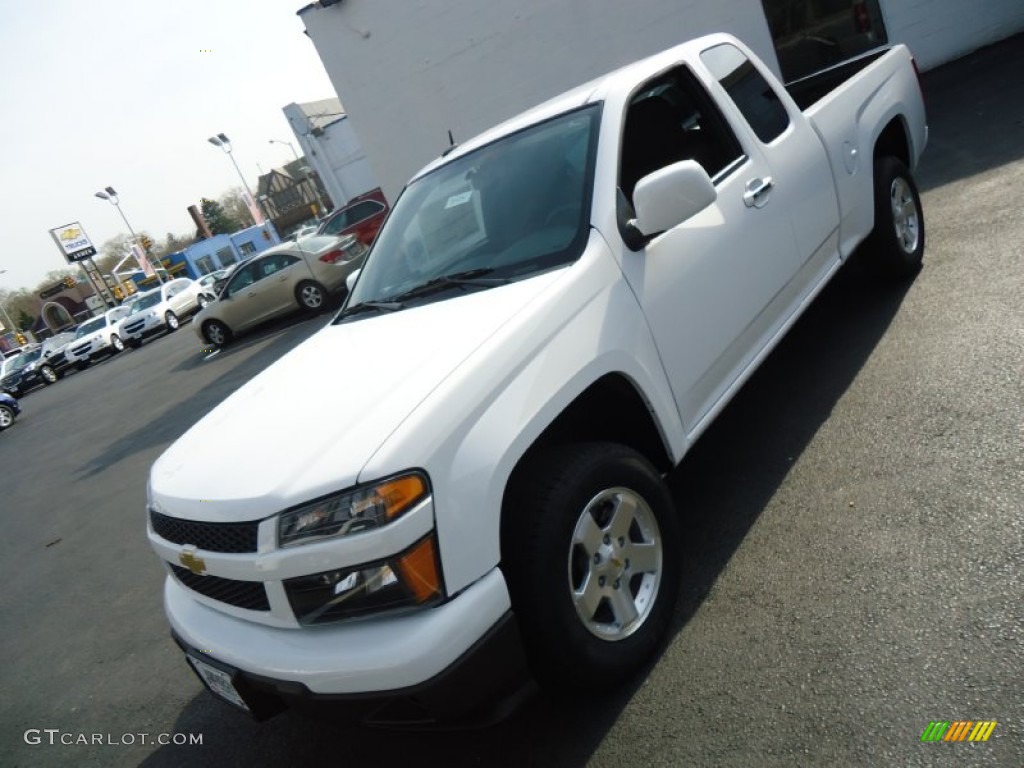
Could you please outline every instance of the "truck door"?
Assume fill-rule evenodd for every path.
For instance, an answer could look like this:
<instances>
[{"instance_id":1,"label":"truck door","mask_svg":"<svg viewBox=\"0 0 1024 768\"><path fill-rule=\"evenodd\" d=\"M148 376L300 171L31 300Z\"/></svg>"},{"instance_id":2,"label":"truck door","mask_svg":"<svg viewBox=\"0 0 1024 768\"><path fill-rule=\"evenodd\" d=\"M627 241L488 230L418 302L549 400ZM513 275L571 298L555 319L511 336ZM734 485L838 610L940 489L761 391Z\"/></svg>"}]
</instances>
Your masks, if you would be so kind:
<instances>
[{"instance_id":1,"label":"truck door","mask_svg":"<svg viewBox=\"0 0 1024 768\"><path fill-rule=\"evenodd\" d=\"M773 77L763 75L748 56L732 44L722 43L701 52L701 61L718 83L717 97L724 106L725 116L735 124L737 131L749 137L748 142L756 143L773 169L772 203L777 205L776 216L789 215L801 268L791 292L799 295L838 260L837 244L839 213L835 183L825 147L810 123Z\"/></svg>"},{"instance_id":2,"label":"truck door","mask_svg":"<svg viewBox=\"0 0 1024 768\"><path fill-rule=\"evenodd\" d=\"M627 105L620 152L619 185L625 199L631 203L634 187L641 177L674 162L693 158L705 168L715 185L718 198L711 206L682 224L655 237L639 252L623 251L621 262L625 275L646 314L685 427L691 433L752 360L779 321L777 300L799 267L789 215L775 200L774 171L760 147L748 139L743 143L688 67L681 65L637 87Z\"/></svg>"}]
</instances>

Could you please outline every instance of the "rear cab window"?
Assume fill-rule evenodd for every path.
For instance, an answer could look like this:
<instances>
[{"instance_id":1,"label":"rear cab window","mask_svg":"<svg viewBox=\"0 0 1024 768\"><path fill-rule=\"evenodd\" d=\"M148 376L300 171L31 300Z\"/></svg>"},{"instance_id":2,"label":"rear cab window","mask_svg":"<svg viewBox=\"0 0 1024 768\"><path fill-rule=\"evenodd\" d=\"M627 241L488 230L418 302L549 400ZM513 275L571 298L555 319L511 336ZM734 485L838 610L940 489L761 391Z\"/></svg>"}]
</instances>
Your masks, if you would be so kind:
<instances>
[{"instance_id":1,"label":"rear cab window","mask_svg":"<svg viewBox=\"0 0 1024 768\"><path fill-rule=\"evenodd\" d=\"M701 52L702 62L727 93L763 145L769 144L783 134L790 125L790 117L777 92L742 51L731 44L723 43Z\"/></svg>"}]
</instances>

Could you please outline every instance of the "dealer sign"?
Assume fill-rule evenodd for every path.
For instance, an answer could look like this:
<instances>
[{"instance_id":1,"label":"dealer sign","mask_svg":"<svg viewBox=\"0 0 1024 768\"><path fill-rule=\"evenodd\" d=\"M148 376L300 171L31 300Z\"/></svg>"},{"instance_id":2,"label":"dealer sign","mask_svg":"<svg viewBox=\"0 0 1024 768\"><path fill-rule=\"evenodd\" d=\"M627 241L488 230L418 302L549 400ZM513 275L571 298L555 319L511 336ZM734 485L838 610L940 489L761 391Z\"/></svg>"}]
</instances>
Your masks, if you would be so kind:
<instances>
[{"instance_id":1,"label":"dealer sign","mask_svg":"<svg viewBox=\"0 0 1024 768\"><path fill-rule=\"evenodd\" d=\"M66 260L70 263L78 262L96 255L96 250L89 239L80 223L74 222L69 224L50 230L51 235L60 248Z\"/></svg>"}]
</instances>

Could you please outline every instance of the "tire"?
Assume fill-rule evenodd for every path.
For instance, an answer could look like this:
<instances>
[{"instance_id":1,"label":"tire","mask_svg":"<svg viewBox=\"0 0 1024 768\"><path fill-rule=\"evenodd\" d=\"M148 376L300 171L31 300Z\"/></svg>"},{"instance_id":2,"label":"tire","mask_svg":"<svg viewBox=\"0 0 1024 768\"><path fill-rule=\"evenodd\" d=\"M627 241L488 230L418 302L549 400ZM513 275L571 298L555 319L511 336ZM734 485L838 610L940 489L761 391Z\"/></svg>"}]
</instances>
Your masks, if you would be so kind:
<instances>
[{"instance_id":1,"label":"tire","mask_svg":"<svg viewBox=\"0 0 1024 768\"><path fill-rule=\"evenodd\" d=\"M865 245L864 251L869 268L876 275L890 279L902 279L911 277L919 271L922 263L925 241L924 217L919 194L911 172L899 159L889 156L876 158L874 165L875 226Z\"/></svg>"},{"instance_id":2,"label":"tire","mask_svg":"<svg viewBox=\"0 0 1024 768\"><path fill-rule=\"evenodd\" d=\"M112 354L116 354L123 351L125 347L124 343L118 335L115 334L110 337L110 343Z\"/></svg>"},{"instance_id":3,"label":"tire","mask_svg":"<svg viewBox=\"0 0 1024 768\"><path fill-rule=\"evenodd\" d=\"M228 327L222 322L218 320L206 320L202 327L204 337L209 344L216 347L224 347L230 340L233 334Z\"/></svg>"},{"instance_id":4,"label":"tire","mask_svg":"<svg viewBox=\"0 0 1024 768\"><path fill-rule=\"evenodd\" d=\"M300 306L304 309L310 312L317 312L323 309L326 302L326 292L322 285L313 281L303 281L296 287L296 298Z\"/></svg>"},{"instance_id":5,"label":"tire","mask_svg":"<svg viewBox=\"0 0 1024 768\"><path fill-rule=\"evenodd\" d=\"M172 311L167 311L165 314L165 322L168 333L171 333L177 330L180 326L179 320L176 314Z\"/></svg>"},{"instance_id":6,"label":"tire","mask_svg":"<svg viewBox=\"0 0 1024 768\"><path fill-rule=\"evenodd\" d=\"M628 447L609 443L583 443L546 451L528 460L513 475L502 514L502 565L531 665L538 681L554 690L599 690L613 687L646 663L655 654L668 631L678 595L680 570L678 521L667 488L649 461Z\"/></svg>"},{"instance_id":7,"label":"tire","mask_svg":"<svg viewBox=\"0 0 1024 768\"><path fill-rule=\"evenodd\" d=\"M9 406L0 404L0 431L1 431L9 427L13 424L15 417L13 410Z\"/></svg>"},{"instance_id":8,"label":"tire","mask_svg":"<svg viewBox=\"0 0 1024 768\"><path fill-rule=\"evenodd\" d=\"M40 367L40 375L43 381L47 386L53 384L58 380L58 376L52 367L48 365L44 365Z\"/></svg>"}]
</instances>

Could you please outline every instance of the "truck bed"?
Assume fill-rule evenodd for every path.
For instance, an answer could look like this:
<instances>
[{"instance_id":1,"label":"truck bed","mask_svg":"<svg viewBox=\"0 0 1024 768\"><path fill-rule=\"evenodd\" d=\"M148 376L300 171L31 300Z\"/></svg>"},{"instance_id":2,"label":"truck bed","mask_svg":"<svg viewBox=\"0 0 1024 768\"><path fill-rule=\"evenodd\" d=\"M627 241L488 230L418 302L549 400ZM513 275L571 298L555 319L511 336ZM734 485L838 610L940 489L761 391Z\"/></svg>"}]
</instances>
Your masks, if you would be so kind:
<instances>
[{"instance_id":1,"label":"truck bed","mask_svg":"<svg viewBox=\"0 0 1024 768\"><path fill-rule=\"evenodd\" d=\"M786 89L801 110L805 111L815 103L834 90L889 51L889 48L879 48L857 57L791 82L784 85Z\"/></svg>"}]
</instances>

